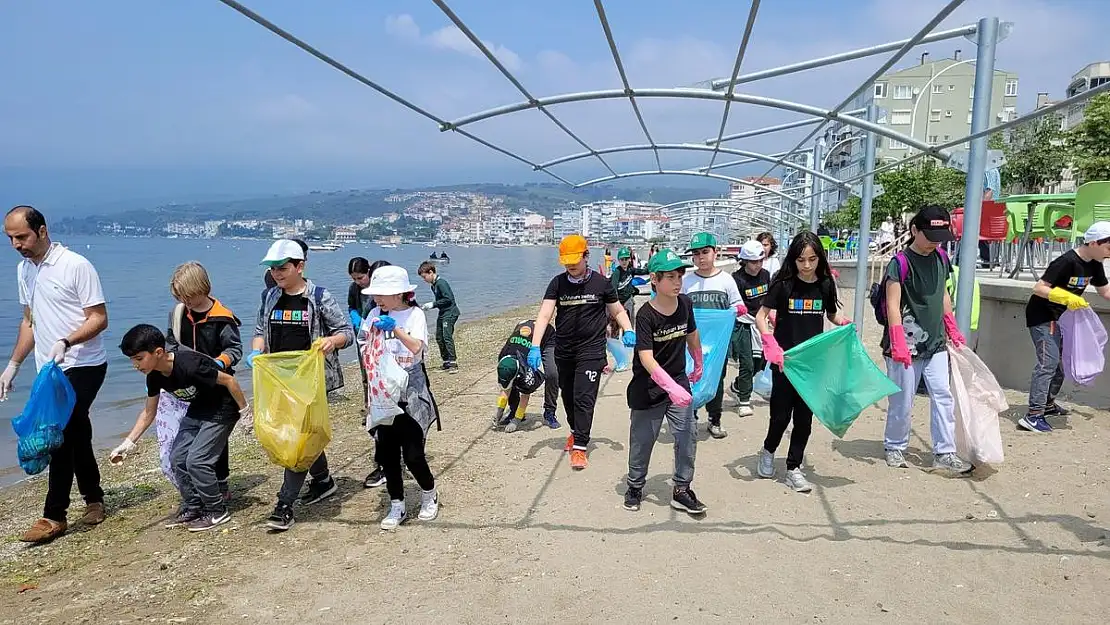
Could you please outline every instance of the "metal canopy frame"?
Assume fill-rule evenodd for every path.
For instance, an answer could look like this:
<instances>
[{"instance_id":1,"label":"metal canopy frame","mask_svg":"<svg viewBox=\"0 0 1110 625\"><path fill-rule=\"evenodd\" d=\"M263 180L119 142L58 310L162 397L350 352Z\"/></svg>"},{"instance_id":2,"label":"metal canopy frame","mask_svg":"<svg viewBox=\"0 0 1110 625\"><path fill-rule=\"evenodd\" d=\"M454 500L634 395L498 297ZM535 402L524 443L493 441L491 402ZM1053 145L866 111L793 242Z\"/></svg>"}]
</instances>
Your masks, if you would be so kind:
<instances>
[{"instance_id":1,"label":"metal canopy frame","mask_svg":"<svg viewBox=\"0 0 1110 625\"><path fill-rule=\"evenodd\" d=\"M661 206L661 210L665 211L671 208L683 207L689 205L706 204L719 205L725 208L730 208L752 213L753 216L764 218L764 223L770 225L772 220L777 221L783 224L795 225L806 220L807 216L781 209L781 207L756 200L731 198L705 198L680 201ZM766 209L768 213L760 213L755 211L755 207Z\"/></svg>"}]
</instances>

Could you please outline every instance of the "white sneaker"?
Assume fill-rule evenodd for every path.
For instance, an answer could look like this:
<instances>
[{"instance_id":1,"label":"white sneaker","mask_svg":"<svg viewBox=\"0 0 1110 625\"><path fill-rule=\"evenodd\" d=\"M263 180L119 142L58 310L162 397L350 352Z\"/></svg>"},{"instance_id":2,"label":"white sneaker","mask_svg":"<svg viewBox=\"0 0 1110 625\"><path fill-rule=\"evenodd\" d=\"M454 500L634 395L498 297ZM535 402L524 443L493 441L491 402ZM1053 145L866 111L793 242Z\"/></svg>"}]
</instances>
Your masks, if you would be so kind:
<instances>
[{"instance_id":1,"label":"white sneaker","mask_svg":"<svg viewBox=\"0 0 1110 625\"><path fill-rule=\"evenodd\" d=\"M788 486L796 492L803 493L807 493L811 491L812 487L799 467L787 471L785 481Z\"/></svg>"},{"instance_id":2,"label":"white sneaker","mask_svg":"<svg viewBox=\"0 0 1110 625\"><path fill-rule=\"evenodd\" d=\"M394 530L407 520L407 513L404 501L392 500L390 510L386 517L381 521L380 526L382 530Z\"/></svg>"},{"instance_id":3,"label":"white sneaker","mask_svg":"<svg viewBox=\"0 0 1110 625\"><path fill-rule=\"evenodd\" d=\"M754 413L751 407L750 403L744 402L746 403L740 403L737 409L737 413L738 417L743 417L752 416Z\"/></svg>"},{"instance_id":4,"label":"white sneaker","mask_svg":"<svg viewBox=\"0 0 1110 625\"><path fill-rule=\"evenodd\" d=\"M769 479L774 478L774 454L761 447L758 458L757 472L759 477Z\"/></svg>"},{"instance_id":5,"label":"white sneaker","mask_svg":"<svg viewBox=\"0 0 1110 625\"><path fill-rule=\"evenodd\" d=\"M422 496L421 507L417 518L422 521L430 521L435 519L438 515L438 495L437 491L434 487L431 491L422 491Z\"/></svg>"}]
</instances>

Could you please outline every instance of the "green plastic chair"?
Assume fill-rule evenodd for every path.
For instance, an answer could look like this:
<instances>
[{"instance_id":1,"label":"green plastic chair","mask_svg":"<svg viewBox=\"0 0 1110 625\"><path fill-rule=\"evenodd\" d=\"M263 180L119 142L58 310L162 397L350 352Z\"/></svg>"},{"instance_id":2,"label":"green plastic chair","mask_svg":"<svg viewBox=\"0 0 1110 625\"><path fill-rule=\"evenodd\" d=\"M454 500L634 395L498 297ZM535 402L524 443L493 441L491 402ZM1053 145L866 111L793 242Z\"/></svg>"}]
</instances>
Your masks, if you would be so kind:
<instances>
[{"instance_id":1,"label":"green plastic chair","mask_svg":"<svg viewBox=\"0 0 1110 625\"><path fill-rule=\"evenodd\" d=\"M831 237L824 235L818 237L824 249L827 253L832 250L832 245L833 241L832 241Z\"/></svg>"},{"instance_id":2,"label":"green plastic chair","mask_svg":"<svg viewBox=\"0 0 1110 625\"><path fill-rule=\"evenodd\" d=\"M1096 181L1083 184L1077 189L1075 204L1052 204L1045 207L1048 218L1046 224L1050 237L1074 242L1096 221L1110 221L1110 181ZM1055 229L1054 224L1065 215L1073 218L1070 228Z\"/></svg>"},{"instance_id":3,"label":"green plastic chair","mask_svg":"<svg viewBox=\"0 0 1110 625\"><path fill-rule=\"evenodd\" d=\"M1028 203L1007 203L1006 207L1008 228L1007 241L1016 242L1023 236L1028 215ZM1033 220L1030 232L1030 240L1043 239L1047 238L1045 227L1045 204L1039 204L1034 211Z\"/></svg>"}]
</instances>

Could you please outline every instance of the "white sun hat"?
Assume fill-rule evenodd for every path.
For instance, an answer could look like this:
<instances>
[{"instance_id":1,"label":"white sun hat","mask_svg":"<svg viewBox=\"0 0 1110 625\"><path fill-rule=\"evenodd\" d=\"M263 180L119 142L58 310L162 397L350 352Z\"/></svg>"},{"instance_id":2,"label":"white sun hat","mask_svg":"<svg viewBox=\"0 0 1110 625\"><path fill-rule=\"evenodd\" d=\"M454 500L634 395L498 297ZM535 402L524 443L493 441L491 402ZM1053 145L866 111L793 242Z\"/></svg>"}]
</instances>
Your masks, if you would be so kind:
<instances>
[{"instance_id":1,"label":"white sun hat","mask_svg":"<svg viewBox=\"0 0 1110 625\"><path fill-rule=\"evenodd\" d=\"M363 295L397 295L415 291L417 287L410 283L407 270L399 266L384 266L374 270L369 286L362 290Z\"/></svg>"},{"instance_id":2,"label":"white sun hat","mask_svg":"<svg viewBox=\"0 0 1110 625\"><path fill-rule=\"evenodd\" d=\"M1086 231L1084 235L1084 240L1086 243L1090 243L1110 238L1110 222L1106 221L1099 221L1092 224Z\"/></svg>"},{"instance_id":3,"label":"white sun hat","mask_svg":"<svg viewBox=\"0 0 1110 625\"><path fill-rule=\"evenodd\" d=\"M764 256L764 249L762 243L754 239L743 244L740 250L739 255L740 259L750 261L762 260Z\"/></svg>"}]
</instances>

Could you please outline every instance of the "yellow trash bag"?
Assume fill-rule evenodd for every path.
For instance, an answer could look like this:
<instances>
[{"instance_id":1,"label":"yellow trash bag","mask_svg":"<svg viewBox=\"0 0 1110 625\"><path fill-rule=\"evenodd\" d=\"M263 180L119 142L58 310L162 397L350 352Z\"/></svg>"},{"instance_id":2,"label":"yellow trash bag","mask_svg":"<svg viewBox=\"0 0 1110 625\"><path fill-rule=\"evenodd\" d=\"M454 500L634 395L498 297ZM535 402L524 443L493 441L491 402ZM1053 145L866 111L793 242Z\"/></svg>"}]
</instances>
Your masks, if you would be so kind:
<instances>
[{"instance_id":1,"label":"yellow trash bag","mask_svg":"<svg viewBox=\"0 0 1110 625\"><path fill-rule=\"evenodd\" d=\"M253 360L254 412L254 426L256 438L275 464L298 472L307 471L331 440L331 431L327 402L324 356L316 343L309 351L294 351L259 355Z\"/></svg>"}]
</instances>

